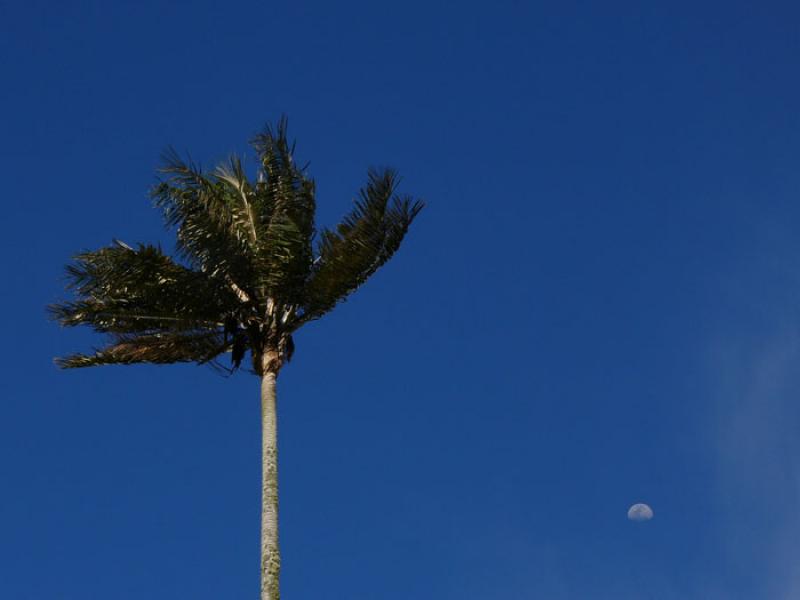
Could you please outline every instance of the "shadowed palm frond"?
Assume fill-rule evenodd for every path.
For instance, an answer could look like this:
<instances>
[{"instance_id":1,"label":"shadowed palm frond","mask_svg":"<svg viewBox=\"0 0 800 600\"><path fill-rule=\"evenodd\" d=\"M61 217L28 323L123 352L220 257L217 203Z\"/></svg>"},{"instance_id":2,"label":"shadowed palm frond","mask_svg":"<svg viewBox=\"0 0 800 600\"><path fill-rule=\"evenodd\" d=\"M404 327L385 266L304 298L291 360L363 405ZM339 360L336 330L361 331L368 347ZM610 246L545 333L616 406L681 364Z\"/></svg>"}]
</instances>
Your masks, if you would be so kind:
<instances>
[{"instance_id":1,"label":"shadowed palm frond","mask_svg":"<svg viewBox=\"0 0 800 600\"><path fill-rule=\"evenodd\" d=\"M57 304L50 307L51 314L64 326L90 325L97 331L123 333L153 331L180 331L199 327L216 328L225 314L242 310L242 303L232 290L225 287L224 282L210 278L206 274L189 269L176 263L155 246L141 245L137 250L118 241L114 246L78 255L73 263L67 267L68 285L77 297L74 301Z\"/></svg>"},{"instance_id":2,"label":"shadowed palm frond","mask_svg":"<svg viewBox=\"0 0 800 600\"><path fill-rule=\"evenodd\" d=\"M318 318L331 309L361 285L397 251L410 225L423 206L423 202L395 196L397 177L393 170L377 171L371 169L367 186L360 193L360 197L351 213L346 216L335 232L327 229L322 231L318 248L318 257L306 286L305 303L298 324Z\"/></svg>"},{"instance_id":3,"label":"shadowed palm frond","mask_svg":"<svg viewBox=\"0 0 800 600\"><path fill-rule=\"evenodd\" d=\"M178 332L143 335L123 335L115 334L111 345L90 355L76 354L56 359L56 364L62 368L79 368L103 365L145 363L163 364L179 362L196 362L200 364L208 363L228 348L222 334L215 332L176 333Z\"/></svg>"}]
</instances>

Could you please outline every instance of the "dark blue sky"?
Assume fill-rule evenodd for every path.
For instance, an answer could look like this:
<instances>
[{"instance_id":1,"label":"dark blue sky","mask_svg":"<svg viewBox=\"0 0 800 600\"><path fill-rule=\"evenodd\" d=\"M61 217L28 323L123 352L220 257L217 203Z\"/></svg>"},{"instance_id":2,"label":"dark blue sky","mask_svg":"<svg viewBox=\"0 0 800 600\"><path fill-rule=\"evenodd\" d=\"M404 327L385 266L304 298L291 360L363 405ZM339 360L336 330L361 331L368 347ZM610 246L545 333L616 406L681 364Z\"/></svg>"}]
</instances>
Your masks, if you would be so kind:
<instances>
[{"instance_id":1,"label":"dark blue sky","mask_svg":"<svg viewBox=\"0 0 800 600\"><path fill-rule=\"evenodd\" d=\"M429 202L398 256L346 304L298 334L296 358L279 379L283 587L285 598L363 599L741 600L800 598L800 404L800 9L796 2L480 2L283 2L0 3L0 114L5 314L0 442L0 597L18 600L257 598L260 483L258 380L244 373L226 380L195 366L109 368L59 373L51 357L101 342L85 331L63 331L46 319L44 305L62 297L62 267L74 252L119 240L171 242L147 196L162 150L170 144L208 165L247 148L249 136L284 113L317 182L320 223L331 224L346 212L370 165L393 165L403 174L403 190ZM640 525L625 520L627 507L638 500L652 504L656 518Z\"/></svg>"}]
</instances>

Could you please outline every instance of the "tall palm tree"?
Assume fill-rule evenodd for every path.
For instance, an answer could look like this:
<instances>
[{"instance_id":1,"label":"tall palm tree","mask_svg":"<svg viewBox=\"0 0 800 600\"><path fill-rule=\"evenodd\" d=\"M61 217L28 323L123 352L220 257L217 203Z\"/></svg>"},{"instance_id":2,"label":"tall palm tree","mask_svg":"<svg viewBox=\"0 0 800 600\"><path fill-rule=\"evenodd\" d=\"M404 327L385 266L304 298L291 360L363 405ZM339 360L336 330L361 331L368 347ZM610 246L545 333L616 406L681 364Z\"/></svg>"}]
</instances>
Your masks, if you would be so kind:
<instances>
[{"instance_id":1,"label":"tall palm tree","mask_svg":"<svg viewBox=\"0 0 800 600\"><path fill-rule=\"evenodd\" d=\"M194 362L234 371L250 353L252 371L261 378L262 452L261 600L279 600L279 578L276 379L284 363L291 359L294 348L292 334L304 324L321 317L360 286L395 253L423 203L396 195L397 177L392 170L371 170L354 208L335 229L315 230L315 187L305 168L296 165L286 133L285 118L274 128L268 127L252 141L260 162L255 182L247 178L241 159L235 157L209 173L169 152L165 157L161 180L152 193L156 205L163 210L166 222L177 232L177 259L167 255L157 246L142 244L135 248L116 240L112 246L77 255L67 268L68 286L75 298L49 307L54 317L65 326L87 325L111 338L107 346L90 354L77 354L55 359L63 369L113 364ZM229 352L231 367L224 367L219 358Z\"/></svg>"}]
</instances>

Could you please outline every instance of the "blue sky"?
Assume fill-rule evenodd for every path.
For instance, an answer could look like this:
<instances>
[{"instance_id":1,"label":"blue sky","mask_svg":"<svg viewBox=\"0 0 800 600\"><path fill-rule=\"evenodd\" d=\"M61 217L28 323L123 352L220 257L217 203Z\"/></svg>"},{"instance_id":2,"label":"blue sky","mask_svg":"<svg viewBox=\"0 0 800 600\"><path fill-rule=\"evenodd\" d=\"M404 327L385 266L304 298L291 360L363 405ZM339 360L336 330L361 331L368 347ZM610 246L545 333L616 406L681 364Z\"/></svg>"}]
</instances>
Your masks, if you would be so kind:
<instances>
[{"instance_id":1,"label":"blue sky","mask_svg":"<svg viewBox=\"0 0 800 600\"><path fill-rule=\"evenodd\" d=\"M147 196L163 149L170 144L208 165L247 148L249 136L284 113L318 187L319 222L330 225L346 212L370 165L394 165L403 174L403 189L429 203L398 256L342 307L297 335L298 352L279 380L283 593L286 598L705 600L800 598L800 405L800 159L800 7L792 2L610 2L344 3L5 3L0 6L1 113L5 335L0 413L0 597L18 599L256 598L258 588L259 448L258 381L245 373L227 380L194 366L109 368L59 373L51 358L100 342L85 331L64 331L46 319L44 305L62 297L62 267L73 253L119 240L171 242ZM656 510L649 523L629 523L625 511L640 500Z\"/></svg>"}]
</instances>

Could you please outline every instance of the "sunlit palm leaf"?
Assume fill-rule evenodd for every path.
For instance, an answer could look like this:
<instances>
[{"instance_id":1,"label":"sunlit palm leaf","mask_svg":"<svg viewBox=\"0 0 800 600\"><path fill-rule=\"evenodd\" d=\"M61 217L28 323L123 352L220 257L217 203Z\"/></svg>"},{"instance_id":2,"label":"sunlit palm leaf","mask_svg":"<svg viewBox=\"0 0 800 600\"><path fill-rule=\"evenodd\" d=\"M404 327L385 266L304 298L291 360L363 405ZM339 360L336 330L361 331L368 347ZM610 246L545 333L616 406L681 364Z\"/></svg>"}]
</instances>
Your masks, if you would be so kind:
<instances>
[{"instance_id":1,"label":"sunlit palm leaf","mask_svg":"<svg viewBox=\"0 0 800 600\"><path fill-rule=\"evenodd\" d=\"M252 141L253 145L260 157L261 171L256 189L263 208L260 216L264 234L258 241L257 258L261 273L260 281L266 295L285 304L299 304L303 291L303 286L310 270L313 258L312 240L314 232L315 196L314 183L294 161L293 152L286 135L286 119L280 121L276 130L268 127Z\"/></svg>"},{"instance_id":2,"label":"sunlit palm leaf","mask_svg":"<svg viewBox=\"0 0 800 600\"><path fill-rule=\"evenodd\" d=\"M244 180L233 184L230 179L237 171L230 172L222 167L216 173L206 177L196 165L184 162L172 151L165 155L165 166L160 171L168 176L154 188L152 194L155 204L163 210L166 224L177 228L177 247L182 256L196 267L213 276L226 278L244 290L254 277L253 255L255 244L255 235L251 226L254 221L253 208L245 205L242 198L252 192Z\"/></svg>"}]
</instances>

